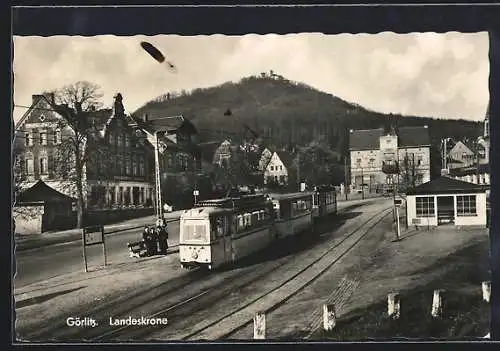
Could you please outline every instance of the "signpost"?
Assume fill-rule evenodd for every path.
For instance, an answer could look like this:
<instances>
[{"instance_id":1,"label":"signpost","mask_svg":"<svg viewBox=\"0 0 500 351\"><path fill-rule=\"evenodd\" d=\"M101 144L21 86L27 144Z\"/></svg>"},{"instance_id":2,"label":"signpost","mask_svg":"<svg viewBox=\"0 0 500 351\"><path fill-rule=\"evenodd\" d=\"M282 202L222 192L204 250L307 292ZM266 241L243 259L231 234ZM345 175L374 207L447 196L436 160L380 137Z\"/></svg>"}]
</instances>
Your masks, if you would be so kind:
<instances>
[{"instance_id":1,"label":"signpost","mask_svg":"<svg viewBox=\"0 0 500 351\"><path fill-rule=\"evenodd\" d=\"M197 204L197 199L199 195L199 190L194 190L193 192L194 200L194 204Z\"/></svg>"},{"instance_id":2,"label":"signpost","mask_svg":"<svg viewBox=\"0 0 500 351\"><path fill-rule=\"evenodd\" d=\"M102 245L104 260L104 266L107 266L107 261L105 241L104 232L104 228L101 224L97 226L92 226L86 227L82 229L82 251L84 260L85 270L86 274L88 271L88 267L87 263L86 250L87 246Z\"/></svg>"},{"instance_id":3,"label":"signpost","mask_svg":"<svg viewBox=\"0 0 500 351\"><path fill-rule=\"evenodd\" d=\"M402 200L400 199L394 199L394 203L396 215L396 223L397 227L396 231L397 241L401 240L400 239L400 227L399 212L399 208L400 208L402 204Z\"/></svg>"}]
</instances>

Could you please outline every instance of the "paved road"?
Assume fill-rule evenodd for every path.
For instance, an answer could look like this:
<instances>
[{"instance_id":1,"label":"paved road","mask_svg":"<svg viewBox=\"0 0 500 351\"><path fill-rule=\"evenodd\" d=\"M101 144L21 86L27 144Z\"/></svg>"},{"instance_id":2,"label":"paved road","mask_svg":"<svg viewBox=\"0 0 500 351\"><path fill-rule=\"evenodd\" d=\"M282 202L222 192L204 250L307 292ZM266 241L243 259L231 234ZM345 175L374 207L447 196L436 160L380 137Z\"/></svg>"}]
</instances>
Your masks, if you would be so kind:
<instances>
[{"instance_id":1,"label":"paved road","mask_svg":"<svg viewBox=\"0 0 500 351\"><path fill-rule=\"evenodd\" d=\"M79 270L83 270L84 265L83 260L81 242L71 242L62 244L42 247L37 249L18 252L16 255L17 271L15 278L15 286L17 288L63 274L75 272ZM142 229L133 229L131 230L109 234L106 241L107 259L110 265L131 261L127 246L127 242L135 242L141 240L142 236ZM89 267L103 264L102 245L96 245L87 248L87 258ZM179 220L168 223L169 235L169 245L177 245L179 238Z\"/></svg>"},{"instance_id":2,"label":"paved road","mask_svg":"<svg viewBox=\"0 0 500 351\"><path fill-rule=\"evenodd\" d=\"M16 253L17 272L15 278L15 287L18 288L33 283L45 280L49 278L64 274L75 272L83 269L83 262L81 242L66 243L42 247L38 249L27 250ZM133 242L141 240L141 229L133 229L131 230L109 234L106 244L108 261L110 265L129 262L134 259L129 257L127 242ZM89 267L103 264L102 247L98 245L86 248ZM168 223L169 233L169 242L170 246L178 244L179 238L179 220ZM351 201L342 201L337 204L340 211L343 208L362 203L374 201L375 200L355 200Z\"/></svg>"}]
</instances>

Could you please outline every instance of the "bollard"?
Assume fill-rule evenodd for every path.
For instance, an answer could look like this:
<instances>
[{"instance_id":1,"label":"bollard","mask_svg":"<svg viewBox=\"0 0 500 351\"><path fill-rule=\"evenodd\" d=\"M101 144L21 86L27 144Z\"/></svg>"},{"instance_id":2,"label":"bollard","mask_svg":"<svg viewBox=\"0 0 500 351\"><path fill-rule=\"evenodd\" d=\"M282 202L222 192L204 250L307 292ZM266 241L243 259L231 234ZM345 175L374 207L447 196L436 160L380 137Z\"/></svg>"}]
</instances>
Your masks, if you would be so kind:
<instances>
[{"instance_id":1,"label":"bollard","mask_svg":"<svg viewBox=\"0 0 500 351\"><path fill-rule=\"evenodd\" d=\"M398 319L400 316L400 297L398 293L392 293L388 294L388 316L393 319Z\"/></svg>"},{"instance_id":2,"label":"bollard","mask_svg":"<svg viewBox=\"0 0 500 351\"><path fill-rule=\"evenodd\" d=\"M443 298L444 290L440 289L437 290L434 290L433 300L431 313L432 317L437 318L443 315Z\"/></svg>"},{"instance_id":3,"label":"bollard","mask_svg":"<svg viewBox=\"0 0 500 351\"><path fill-rule=\"evenodd\" d=\"M254 319L254 339L265 339L266 323L265 313L261 312L259 312L255 314Z\"/></svg>"},{"instance_id":4,"label":"bollard","mask_svg":"<svg viewBox=\"0 0 500 351\"><path fill-rule=\"evenodd\" d=\"M483 283L482 281L482 286L483 300L489 303L490 302L491 290L491 282L489 281L484 281Z\"/></svg>"},{"instance_id":5,"label":"bollard","mask_svg":"<svg viewBox=\"0 0 500 351\"><path fill-rule=\"evenodd\" d=\"M323 307L323 327L325 331L332 331L336 324L336 317L335 306L332 304L324 304Z\"/></svg>"}]
</instances>

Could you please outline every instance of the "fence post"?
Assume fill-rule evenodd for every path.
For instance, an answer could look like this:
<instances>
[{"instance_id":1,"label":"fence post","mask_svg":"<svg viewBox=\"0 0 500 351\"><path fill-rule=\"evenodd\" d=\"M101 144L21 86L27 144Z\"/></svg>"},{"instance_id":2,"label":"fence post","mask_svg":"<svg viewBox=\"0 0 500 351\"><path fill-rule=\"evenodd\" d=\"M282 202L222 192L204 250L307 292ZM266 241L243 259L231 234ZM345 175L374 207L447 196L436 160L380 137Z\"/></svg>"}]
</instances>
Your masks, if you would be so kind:
<instances>
[{"instance_id":1,"label":"fence post","mask_svg":"<svg viewBox=\"0 0 500 351\"><path fill-rule=\"evenodd\" d=\"M491 290L491 282L489 281L484 281L483 283L482 281L482 286L483 300L489 303L490 302Z\"/></svg>"},{"instance_id":2,"label":"fence post","mask_svg":"<svg viewBox=\"0 0 500 351\"><path fill-rule=\"evenodd\" d=\"M444 291L443 289L434 290L434 291L431 314L433 318L437 318L443 315L443 299Z\"/></svg>"},{"instance_id":3,"label":"fence post","mask_svg":"<svg viewBox=\"0 0 500 351\"><path fill-rule=\"evenodd\" d=\"M254 319L254 339L265 339L266 335L266 322L265 313L263 312L259 312L255 314Z\"/></svg>"},{"instance_id":4,"label":"fence post","mask_svg":"<svg viewBox=\"0 0 500 351\"><path fill-rule=\"evenodd\" d=\"M325 331L332 331L336 324L336 313L334 304L324 304L323 307L323 327Z\"/></svg>"},{"instance_id":5,"label":"fence post","mask_svg":"<svg viewBox=\"0 0 500 351\"><path fill-rule=\"evenodd\" d=\"M388 294L388 316L393 319L398 319L400 316L400 297L398 293L392 293Z\"/></svg>"}]
</instances>

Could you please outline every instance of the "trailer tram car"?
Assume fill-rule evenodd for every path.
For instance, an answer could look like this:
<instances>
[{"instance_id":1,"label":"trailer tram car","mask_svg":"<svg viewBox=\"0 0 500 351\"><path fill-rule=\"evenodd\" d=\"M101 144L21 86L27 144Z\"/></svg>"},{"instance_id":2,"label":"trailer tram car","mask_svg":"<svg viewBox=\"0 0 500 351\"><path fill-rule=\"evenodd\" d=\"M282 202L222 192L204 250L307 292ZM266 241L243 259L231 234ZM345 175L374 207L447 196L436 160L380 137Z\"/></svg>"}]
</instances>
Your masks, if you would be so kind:
<instances>
[{"instance_id":1,"label":"trailer tram car","mask_svg":"<svg viewBox=\"0 0 500 351\"><path fill-rule=\"evenodd\" d=\"M298 193L278 194L272 194L271 197L275 214L275 221L274 223L277 239L296 235L301 232L312 229L313 222L312 205L314 192L296 192Z\"/></svg>"},{"instance_id":2,"label":"trailer tram car","mask_svg":"<svg viewBox=\"0 0 500 351\"><path fill-rule=\"evenodd\" d=\"M333 214L337 214L337 194L336 190L334 186L317 186L314 196L313 207L313 218L317 219Z\"/></svg>"},{"instance_id":3,"label":"trailer tram car","mask_svg":"<svg viewBox=\"0 0 500 351\"><path fill-rule=\"evenodd\" d=\"M183 211L180 220L180 231L179 254L182 268L186 268L194 266L200 266L212 269L226 263L230 263L249 255L266 247L274 240L272 228L273 216L272 204L261 195L251 195L238 198L227 198L200 202L197 207Z\"/></svg>"}]
</instances>

